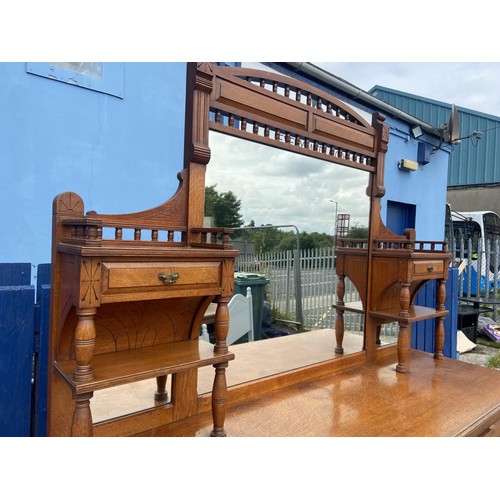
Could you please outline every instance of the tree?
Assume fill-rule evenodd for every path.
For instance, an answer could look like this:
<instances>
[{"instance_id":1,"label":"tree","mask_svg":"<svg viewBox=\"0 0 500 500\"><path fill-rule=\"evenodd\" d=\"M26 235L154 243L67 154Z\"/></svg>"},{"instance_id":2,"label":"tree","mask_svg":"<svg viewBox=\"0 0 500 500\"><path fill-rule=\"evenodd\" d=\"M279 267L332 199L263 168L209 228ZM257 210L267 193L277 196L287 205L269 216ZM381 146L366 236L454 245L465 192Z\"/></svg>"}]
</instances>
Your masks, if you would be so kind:
<instances>
[{"instance_id":1,"label":"tree","mask_svg":"<svg viewBox=\"0 0 500 500\"><path fill-rule=\"evenodd\" d=\"M368 229L367 227L362 225L361 225L356 224L352 225L347 236L348 238L359 239L367 239L368 237Z\"/></svg>"},{"instance_id":2,"label":"tree","mask_svg":"<svg viewBox=\"0 0 500 500\"><path fill-rule=\"evenodd\" d=\"M205 216L214 216L214 223L216 227L238 227L242 226L244 222L240 214L241 202L232 191L220 193L216 190L216 184L205 187Z\"/></svg>"},{"instance_id":3,"label":"tree","mask_svg":"<svg viewBox=\"0 0 500 500\"><path fill-rule=\"evenodd\" d=\"M214 185L205 187L205 200L204 215L207 217L214 217L214 209L218 196L219 196L216 190L216 184Z\"/></svg>"}]
</instances>

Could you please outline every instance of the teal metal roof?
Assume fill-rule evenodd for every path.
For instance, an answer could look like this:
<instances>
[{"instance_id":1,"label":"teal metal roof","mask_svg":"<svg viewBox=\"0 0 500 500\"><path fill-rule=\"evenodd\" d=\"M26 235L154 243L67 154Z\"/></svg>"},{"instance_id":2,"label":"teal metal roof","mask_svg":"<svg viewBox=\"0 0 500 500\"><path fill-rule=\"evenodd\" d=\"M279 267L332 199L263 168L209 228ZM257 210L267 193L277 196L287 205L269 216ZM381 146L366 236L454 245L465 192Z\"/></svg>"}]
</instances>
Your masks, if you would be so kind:
<instances>
[{"instance_id":1,"label":"teal metal roof","mask_svg":"<svg viewBox=\"0 0 500 500\"><path fill-rule=\"evenodd\" d=\"M448 186L458 186L500 183L500 117L461 107L456 103L459 115L461 143L454 146L451 154L448 175ZM438 128L449 121L452 103L446 103L380 86L375 86L368 93L411 115ZM468 138L475 131L482 132L482 139Z\"/></svg>"}]
</instances>

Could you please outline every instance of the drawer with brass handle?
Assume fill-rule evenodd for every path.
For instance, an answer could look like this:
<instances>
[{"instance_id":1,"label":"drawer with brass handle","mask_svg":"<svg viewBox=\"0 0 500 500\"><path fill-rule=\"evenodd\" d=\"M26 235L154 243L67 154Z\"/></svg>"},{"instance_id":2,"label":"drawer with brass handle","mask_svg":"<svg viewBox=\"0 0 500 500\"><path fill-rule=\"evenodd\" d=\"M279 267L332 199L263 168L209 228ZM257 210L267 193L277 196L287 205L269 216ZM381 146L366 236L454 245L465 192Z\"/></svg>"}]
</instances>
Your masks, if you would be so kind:
<instances>
[{"instance_id":1,"label":"drawer with brass handle","mask_svg":"<svg viewBox=\"0 0 500 500\"><path fill-rule=\"evenodd\" d=\"M220 286L221 274L220 270L221 262L205 262L187 262L167 263L158 262L124 263L109 262L103 263L102 268L101 290L104 295L109 294L122 293L133 290L142 292L166 290L172 288L203 288Z\"/></svg>"},{"instance_id":2,"label":"drawer with brass handle","mask_svg":"<svg viewBox=\"0 0 500 500\"><path fill-rule=\"evenodd\" d=\"M442 274L445 270L445 260L424 260L420 261L416 260L413 263L413 276L425 276L429 275Z\"/></svg>"}]
</instances>

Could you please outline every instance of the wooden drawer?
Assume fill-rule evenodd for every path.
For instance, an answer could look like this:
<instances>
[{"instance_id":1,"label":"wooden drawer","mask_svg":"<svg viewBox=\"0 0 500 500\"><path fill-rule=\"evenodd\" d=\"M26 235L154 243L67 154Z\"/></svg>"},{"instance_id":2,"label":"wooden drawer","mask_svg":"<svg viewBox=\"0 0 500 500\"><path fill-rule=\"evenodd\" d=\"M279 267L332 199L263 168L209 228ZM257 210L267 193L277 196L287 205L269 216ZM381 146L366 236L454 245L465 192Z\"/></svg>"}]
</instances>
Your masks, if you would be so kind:
<instances>
[{"instance_id":1,"label":"wooden drawer","mask_svg":"<svg viewBox=\"0 0 500 500\"><path fill-rule=\"evenodd\" d=\"M444 273L446 264L444 260L424 260L420 261L416 260L417 261L413 261L413 276L429 276L440 275Z\"/></svg>"},{"instance_id":2,"label":"wooden drawer","mask_svg":"<svg viewBox=\"0 0 500 500\"><path fill-rule=\"evenodd\" d=\"M465 435L471 437L500 437L500 408L495 412L493 412L486 416L469 430Z\"/></svg>"},{"instance_id":3,"label":"wooden drawer","mask_svg":"<svg viewBox=\"0 0 500 500\"><path fill-rule=\"evenodd\" d=\"M133 290L142 292L186 288L208 288L220 286L221 274L221 262L208 262L191 262L169 263L156 262L134 263L102 263L102 285L101 289L103 294L112 293L120 293Z\"/></svg>"}]
</instances>

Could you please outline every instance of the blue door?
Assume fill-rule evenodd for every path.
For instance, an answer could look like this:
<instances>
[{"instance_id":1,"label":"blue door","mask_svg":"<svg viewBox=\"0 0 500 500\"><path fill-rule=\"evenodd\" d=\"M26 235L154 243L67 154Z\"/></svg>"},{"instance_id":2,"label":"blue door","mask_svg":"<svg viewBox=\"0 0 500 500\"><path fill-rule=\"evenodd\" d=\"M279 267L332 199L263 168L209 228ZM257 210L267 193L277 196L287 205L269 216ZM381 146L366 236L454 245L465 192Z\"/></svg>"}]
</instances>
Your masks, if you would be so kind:
<instances>
[{"instance_id":1,"label":"blue door","mask_svg":"<svg viewBox=\"0 0 500 500\"><path fill-rule=\"evenodd\" d=\"M401 203L400 202L388 201L387 206L387 218L386 225L388 229L397 235L403 235L406 228L415 228L416 212L416 205Z\"/></svg>"}]
</instances>

